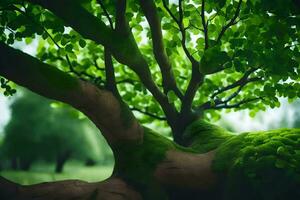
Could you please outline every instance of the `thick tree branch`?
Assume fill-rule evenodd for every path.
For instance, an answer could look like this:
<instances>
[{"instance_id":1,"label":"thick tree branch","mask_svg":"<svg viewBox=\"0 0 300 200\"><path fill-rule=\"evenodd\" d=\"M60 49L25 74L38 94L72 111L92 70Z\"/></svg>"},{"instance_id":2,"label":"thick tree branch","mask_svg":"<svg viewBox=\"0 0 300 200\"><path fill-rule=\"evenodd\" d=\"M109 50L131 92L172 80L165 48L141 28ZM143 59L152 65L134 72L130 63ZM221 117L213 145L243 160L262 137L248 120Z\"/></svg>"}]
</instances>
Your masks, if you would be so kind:
<instances>
[{"instance_id":1,"label":"thick tree branch","mask_svg":"<svg viewBox=\"0 0 300 200\"><path fill-rule=\"evenodd\" d=\"M142 137L142 131L138 123L129 109L118 101L111 92L100 89L90 83L81 81L59 70L32 57L10 47L0 42L0 54L2 55L0 59L0 75L43 96L70 104L71 105L84 113L96 124L110 144L121 140L140 140ZM124 119L124 113L129 113L125 115L131 119Z\"/></svg>"},{"instance_id":2,"label":"thick tree branch","mask_svg":"<svg viewBox=\"0 0 300 200\"><path fill-rule=\"evenodd\" d=\"M199 87L203 81L204 80L204 76L201 74L196 72L192 72L192 76L185 94L184 97L184 99L182 105L181 114L186 113L191 111L192 103L196 93Z\"/></svg>"},{"instance_id":3,"label":"thick tree branch","mask_svg":"<svg viewBox=\"0 0 300 200\"><path fill-rule=\"evenodd\" d=\"M112 44L114 43L114 39L116 35L113 31L97 18L92 15L82 7L79 5L78 1L66 0L53 0L49 1L43 0L26 0L29 2L38 4L52 11L56 15L62 19L69 25L85 37L96 41L96 42L105 46L109 46L112 48ZM74 17L74 13L76 13L76 15L81 17Z\"/></svg>"},{"instance_id":4,"label":"thick tree branch","mask_svg":"<svg viewBox=\"0 0 300 200\"><path fill-rule=\"evenodd\" d=\"M214 186L217 180L216 175L212 171L211 167L215 152L211 151L204 154L198 154L192 153L182 152L171 150L166 153L166 157L164 161L158 165L155 172L155 176L159 181L168 186L173 186L180 188L180 187L191 188L201 190L206 189L206 190Z\"/></svg>"},{"instance_id":5,"label":"thick tree branch","mask_svg":"<svg viewBox=\"0 0 300 200\"><path fill-rule=\"evenodd\" d=\"M84 9L77 1L65 0L54 0L50 1L42 0L28 0L29 2L36 3L50 10L57 16L64 20L70 26L84 37L104 46L109 49L116 59L121 63L127 65L139 74L143 73L148 70L144 68L145 66L140 64L145 61L144 60L138 48L131 38L126 37L121 35L105 25L104 23ZM74 17L74 13L81 17ZM60 8L64 7L64 9Z\"/></svg>"},{"instance_id":6,"label":"thick tree branch","mask_svg":"<svg viewBox=\"0 0 300 200\"><path fill-rule=\"evenodd\" d=\"M235 13L233 17L225 26L223 26L221 31L219 35L218 34L217 42L220 42L222 37L225 33L227 29L231 27L232 25L236 24L236 20L239 15L241 8L242 0L239 0Z\"/></svg>"},{"instance_id":7,"label":"thick tree branch","mask_svg":"<svg viewBox=\"0 0 300 200\"><path fill-rule=\"evenodd\" d=\"M0 178L0 198L3 199L26 200L33 199L54 200L52 199L61 200L67 200L76 199L81 200L85 199L118 200L141 200L142 198L140 194L132 189L132 188L121 179L117 178L110 178L102 182L90 183L78 180L71 180L52 182L42 183L33 185L25 186L13 183L1 177Z\"/></svg>"},{"instance_id":8,"label":"thick tree branch","mask_svg":"<svg viewBox=\"0 0 300 200\"><path fill-rule=\"evenodd\" d=\"M169 90L173 90L178 97L181 98L183 96L180 91L176 84L176 83L172 69L171 64L168 57L164 46L162 33L161 26L161 21L158 15L157 10L157 9L153 0L140 0L140 4L146 18L149 24L152 36L153 52L161 71L163 80L162 83L165 92L166 94Z\"/></svg>"},{"instance_id":9,"label":"thick tree branch","mask_svg":"<svg viewBox=\"0 0 300 200\"><path fill-rule=\"evenodd\" d=\"M121 33L122 34L130 34L130 30L129 25L126 18L125 13L126 15L126 8L127 0L117 0L116 3L116 28L117 32Z\"/></svg>"}]
</instances>

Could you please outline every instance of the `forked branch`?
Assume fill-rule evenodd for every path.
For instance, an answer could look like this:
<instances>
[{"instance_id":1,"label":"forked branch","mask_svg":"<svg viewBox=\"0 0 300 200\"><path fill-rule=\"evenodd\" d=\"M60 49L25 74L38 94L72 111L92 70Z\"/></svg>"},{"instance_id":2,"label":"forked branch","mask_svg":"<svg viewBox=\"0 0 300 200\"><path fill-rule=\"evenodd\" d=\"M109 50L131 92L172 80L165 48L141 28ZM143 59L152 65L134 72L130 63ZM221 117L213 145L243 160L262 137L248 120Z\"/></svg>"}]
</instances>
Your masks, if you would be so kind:
<instances>
[{"instance_id":1,"label":"forked branch","mask_svg":"<svg viewBox=\"0 0 300 200\"><path fill-rule=\"evenodd\" d=\"M260 78L254 78L248 79L249 76L253 73L259 69L260 68L252 68L250 69L244 73L244 74L240 79L229 85L221 88L219 89L215 92L214 92L210 98L213 99L220 94L224 92L234 88L240 86L247 84L247 83L255 81L260 80Z\"/></svg>"}]
</instances>

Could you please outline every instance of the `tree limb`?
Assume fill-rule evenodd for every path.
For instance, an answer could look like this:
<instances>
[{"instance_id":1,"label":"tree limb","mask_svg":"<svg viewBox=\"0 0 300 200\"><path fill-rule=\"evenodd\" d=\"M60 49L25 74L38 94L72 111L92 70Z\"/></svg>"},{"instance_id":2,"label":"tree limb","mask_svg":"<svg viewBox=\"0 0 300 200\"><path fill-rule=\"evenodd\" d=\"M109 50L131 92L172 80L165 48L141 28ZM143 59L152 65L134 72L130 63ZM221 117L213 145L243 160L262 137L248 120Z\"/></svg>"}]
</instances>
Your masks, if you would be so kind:
<instances>
[{"instance_id":1,"label":"tree limb","mask_svg":"<svg viewBox=\"0 0 300 200\"><path fill-rule=\"evenodd\" d=\"M152 118L160 120L166 120L166 117L158 116L154 114L144 110L140 109L136 107L130 107L130 110L139 112Z\"/></svg>"},{"instance_id":2,"label":"tree limb","mask_svg":"<svg viewBox=\"0 0 300 200\"><path fill-rule=\"evenodd\" d=\"M254 78L250 78L245 81L241 84L237 90L237 91L232 94L224 101L222 102L225 103L226 103L230 101L234 98L240 93L244 86L245 86L249 83L262 80L260 77L256 77Z\"/></svg>"},{"instance_id":3,"label":"tree limb","mask_svg":"<svg viewBox=\"0 0 300 200\"><path fill-rule=\"evenodd\" d=\"M86 38L91 39L102 45L106 46L110 46L110 48L113 48L112 45L114 43L113 36L116 36L116 34L100 20L92 15L82 7L80 5L77 1L65 0L53 0L49 1L43 0L27 0L28 2L38 4L48 9L63 20ZM81 17L73 17L75 12L77 16Z\"/></svg>"},{"instance_id":4,"label":"tree limb","mask_svg":"<svg viewBox=\"0 0 300 200\"><path fill-rule=\"evenodd\" d=\"M152 36L153 52L161 71L163 80L162 82L164 89L164 90L166 94L169 90L173 90L178 97L182 99L183 96L181 92L177 86L176 83L172 69L172 67L168 57L164 46L162 33L161 26L161 22L157 12L157 9L153 0L140 0L140 4L146 18L149 24Z\"/></svg>"},{"instance_id":5,"label":"tree limb","mask_svg":"<svg viewBox=\"0 0 300 200\"><path fill-rule=\"evenodd\" d=\"M112 56L108 49L104 49L104 60L105 64L106 82L106 88L112 92L117 98L120 98L120 95L118 91L115 77L115 73L113 64L112 57Z\"/></svg>"},{"instance_id":6,"label":"tree limb","mask_svg":"<svg viewBox=\"0 0 300 200\"><path fill-rule=\"evenodd\" d=\"M181 114L185 113L190 112L192 105L193 100L199 87L203 81L204 80L204 76L202 74L194 72L192 72L192 76L185 94L184 97L182 105Z\"/></svg>"},{"instance_id":7,"label":"tree limb","mask_svg":"<svg viewBox=\"0 0 300 200\"><path fill-rule=\"evenodd\" d=\"M8 46L6 44L0 43L0 52L1 56L0 61L0 75L43 96L60 101L64 102L71 105L86 114L98 127L109 143L113 143L122 140L139 140L142 136L142 131L137 121L134 117L130 110L118 101L111 92L98 88L90 83L82 81L67 74L50 65L41 62L35 58L23 53ZM127 112L126 120L123 115Z\"/></svg>"},{"instance_id":8,"label":"tree limb","mask_svg":"<svg viewBox=\"0 0 300 200\"><path fill-rule=\"evenodd\" d=\"M116 3L116 31L122 34L130 34L130 30L128 22L127 22L125 14L126 14L126 8L127 0L117 0Z\"/></svg>"},{"instance_id":9,"label":"tree limb","mask_svg":"<svg viewBox=\"0 0 300 200\"><path fill-rule=\"evenodd\" d=\"M115 200L123 200L127 199L134 200L141 200L142 198L140 194L134 190L127 184L121 179L117 178L110 178L106 180L101 182L89 183L84 181L76 180L68 180L42 183L33 185L25 186L19 185L0 177L0 195L1 199L27 200L32 199L55 200L67 200L76 199L80 200L87 199Z\"/></svg>"},{"instance_id":10,"label":"tree limb","mask_svg":"<svg viewBox=\"0 0 300 200\"><path fill-rule=\"evenodd\" d=\"M97 2L100 6L109 22L111 29L114 29L113 23L111 18L109 14L102 1L103 0L97 0Z\"/></svg>"},{"instance_id":11,"label":"tree limb","mask_svg":"<svg viewBox=\"0 0 300 200\"><path fill-rule=\"evenodd\" d=\"M260 68L251 68L251 69L245 72L245 73L240 79L233 83L229 85L219 89L217 91L212 94L211 99L213 99L218 95L224 92L234 88L240 86L244 84L247 84L249 81L248 77L254 72ZM253 79L250 79L250 82L253 81ZM255 81L255 78L254 80Z\"/></svg>"},{"instance_id":12,"label":"tree limb","mask_svg":"<svg viewBox=\"0 0 300 200\"><path fill-rule=\"evenodd\" d=\"M179 0L179 19L176 18L169 8L166 2L166 0L163 0L163 3L164 7L171 17L176 23L178 26L182 36L181 43L184 51L186 55L190 61L192 65L192 76L188 85L187 91L186 89L182 102L182 104L180 114L180 119L187 118L186 114L187 115L190 114L191 110L191 105L197 90L204 78L204 75L200 73L199 68L200 67L199 63L190 53L187 48L186 43L186 30L183 23L183 1Z\"/></svg>"},{"instance_id":13,"label":"tree limb","mask_svg":"<svg viewBox=\"0 0 300 200\"><path fill-rule=\"evenodd\" d=\"M209 109L223 109L226 108L224 109L228 108L226 109L231 108L239 108L240 106L245 104L248 103L258 100L263 99L263 97L257 97L253 98L249 98L241 101L234 104L228 105L229 104L224 104L208 108Z\"/></svg>"}]
</instances>

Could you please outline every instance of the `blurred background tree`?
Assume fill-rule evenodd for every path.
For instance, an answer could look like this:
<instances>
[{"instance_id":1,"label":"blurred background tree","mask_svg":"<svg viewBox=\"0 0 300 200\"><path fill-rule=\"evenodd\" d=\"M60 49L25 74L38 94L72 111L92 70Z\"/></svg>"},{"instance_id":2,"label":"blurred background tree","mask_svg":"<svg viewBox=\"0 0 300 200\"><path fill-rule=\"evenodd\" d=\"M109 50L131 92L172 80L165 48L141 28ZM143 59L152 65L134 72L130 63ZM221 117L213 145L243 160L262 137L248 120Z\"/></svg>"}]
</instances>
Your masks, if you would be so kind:
<instances>
[{"instance_id":1,"label":"blurred background tree","mask_svg":"<svg viewBox=\"0 0 300 200\"><path fill-rule=\"evenodd\" d=\"M79 121L80 113L65 105L58 104L30 92L26 90L22 90L22 94L14 100L11 106L11 118L4 130L4 135L2 147L2 160L10 160L10 167L14 169L29 170L33 163L38 161L55 162L55 172L61 173L66 162L71 159L75 159L91 165L97 162L103 161L112 156L103 139L99 136L97 131L87 119L83 117ZM58 121L61 123L53 123Z\"/></svg>"}]
</instances>

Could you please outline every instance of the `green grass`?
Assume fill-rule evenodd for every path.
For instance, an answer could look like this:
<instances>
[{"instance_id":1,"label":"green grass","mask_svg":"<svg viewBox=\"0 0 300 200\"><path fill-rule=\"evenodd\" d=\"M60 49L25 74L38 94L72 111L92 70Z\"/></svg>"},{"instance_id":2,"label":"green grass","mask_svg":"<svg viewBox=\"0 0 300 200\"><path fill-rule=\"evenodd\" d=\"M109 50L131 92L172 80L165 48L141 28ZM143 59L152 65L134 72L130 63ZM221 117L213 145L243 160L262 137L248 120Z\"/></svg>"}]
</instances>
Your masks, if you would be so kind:
<instances>
[{"instance_id":1,"label":"green grass","mask_svg":"<svg viewBox=\"0 0 300 200\"><path fill-rule=\"evenodd\" d=\"M91 182L101 181L107 178L111 175L113 169L112 166L99 166L87 167L75 162L71 162L66 164L65 168L63 173L59 174L53 172L54 166L50 165L41 164L33 166L33 169L27 172L22 171L18 171L8 170L0 171L0 175L12 181L25 185L36 184L36 183L47 182L70 179L77 179L86 181Z\"/></svg>"}]
</instances>

